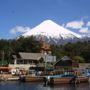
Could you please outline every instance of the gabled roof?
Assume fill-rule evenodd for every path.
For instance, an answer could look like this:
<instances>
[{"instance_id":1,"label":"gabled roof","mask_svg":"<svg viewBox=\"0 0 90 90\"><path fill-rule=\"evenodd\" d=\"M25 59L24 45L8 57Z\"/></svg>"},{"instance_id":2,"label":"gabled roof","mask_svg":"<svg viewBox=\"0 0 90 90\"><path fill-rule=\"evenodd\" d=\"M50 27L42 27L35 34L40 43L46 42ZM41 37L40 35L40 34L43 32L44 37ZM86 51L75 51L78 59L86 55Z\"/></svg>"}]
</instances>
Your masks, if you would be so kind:
<instances>
[{"instance_id":1,"label":"gabled roof","mask_svg":"<svg viewBox=\"0 0 90 90\"><path fill-rule=\"evenodd\" d=\"M43 57L43 54L41 53L29 53L23 52L19 52L19 54L21 58L21 59L25 59L34 60L41 60L39 59Z\"/></svg>"},{"instance_id":2,"label":"gabled roof","mask_svg":"<svg viewBox=\"0 0 90 90\"><path fill-rule=\"evenodd\" d=\"M61 67L66 66L71 66L78 67L78 63L74 61L67 56L64 56L64 57L57 61L54 65L55 66L59 66Z\"/></svg>"}]
</instances>

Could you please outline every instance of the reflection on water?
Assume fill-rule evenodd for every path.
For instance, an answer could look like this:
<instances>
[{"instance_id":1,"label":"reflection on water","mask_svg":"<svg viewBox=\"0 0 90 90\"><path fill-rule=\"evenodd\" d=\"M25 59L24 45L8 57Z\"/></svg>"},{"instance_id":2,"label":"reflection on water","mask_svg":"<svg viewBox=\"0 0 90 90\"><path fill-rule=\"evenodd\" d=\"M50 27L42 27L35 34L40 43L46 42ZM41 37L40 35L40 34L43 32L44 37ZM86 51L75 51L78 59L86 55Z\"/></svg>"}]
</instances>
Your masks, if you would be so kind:
<instances>
[{"instance_id":1,"label":"reflection on water","mask_svg":"<svg viewBox=\"0 0 90 90\"><path fill-rule=\"evenodd\" d=\"M0 90L90 90L90 84L89 83L79 84L75 85L71 84L68 84L64 85L66 84L56 85L52 87L48 86L43 86L43 84L41 83L23 83L11 81L12 82L8 81L10 82L0 82Z\"/></svg>"}]
</instances>

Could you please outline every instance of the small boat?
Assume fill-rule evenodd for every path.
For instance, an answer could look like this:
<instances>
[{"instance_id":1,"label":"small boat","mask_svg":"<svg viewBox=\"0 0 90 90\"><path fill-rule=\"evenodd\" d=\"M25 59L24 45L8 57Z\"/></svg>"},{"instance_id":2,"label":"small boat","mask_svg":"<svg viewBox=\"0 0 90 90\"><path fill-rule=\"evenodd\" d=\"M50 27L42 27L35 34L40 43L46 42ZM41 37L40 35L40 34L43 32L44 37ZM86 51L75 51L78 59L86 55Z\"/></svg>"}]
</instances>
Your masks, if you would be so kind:
<instances>
[{"instance_id":1,"label":"small boat","mask_svg":"<svg viewBox=\"0 0 90 90\"><path fill-rule=\"evenodd\" d=\"M19 77L11 77L6 80L10 81L18 81L19 79Z\"/></svg>"},{"instance_id":2,"label":"small boat","mask_svg":"<svg viewBox=\"0 0 90 90\"><path fill-rule=\"evenodd\" d=\"M19 77L17 76L13 76L10 74L4 74L0 76L0 81L18 81L19 79Z\"/></svg>"},{"instance_id":3,"label":"small boat","mask_svg":"<svg viewBox=\"0 0 90 90\"><path fill-rule=\"evenodd\" d=\"M77 83L89 82L89 78L86 76L78 76L77 80L78 82Z\"/></svg>"},{"instance_id":4,"label":"small boat","mask_svg":"<svg viewBox=\"0 0 90 90\"><path fill-rule=\"evenodd\" d=\"M89 78L84 76L77 76L79 77L72 75L64 75L56 76L58 75L54 76L47 76L46 79L47 77L47 82L45 82L49 84L50 85L65 84L73 83L74 84L79 83L88 82L89 80Z\"/></svg>"}]
</instances>

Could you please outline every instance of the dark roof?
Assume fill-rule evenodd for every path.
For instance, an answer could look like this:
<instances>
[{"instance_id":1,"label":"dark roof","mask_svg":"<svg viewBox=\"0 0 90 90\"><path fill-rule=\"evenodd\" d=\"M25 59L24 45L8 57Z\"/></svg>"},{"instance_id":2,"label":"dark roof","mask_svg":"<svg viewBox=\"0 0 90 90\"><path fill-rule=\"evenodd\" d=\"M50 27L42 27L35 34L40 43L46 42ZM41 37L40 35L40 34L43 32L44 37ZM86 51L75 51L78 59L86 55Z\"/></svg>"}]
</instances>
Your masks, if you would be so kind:
<instances>
[{"instance_id":1,"label":"dark roof","mask_svg":"<svg viewBox=\"0 0 90 90\"><path fill-rule=\"evenodd\" d=\"M40 60L41 57L42 59L43 55L42 53L29 53L23 52L19 52L19 54L22 60L23 59L27 59L31 60L29 59L34 60Z\"/></svg>"},{"instance_id":2,"label":"dark roof","mask_svg":"<svg viewBox=\"0 0 90 90\"><path fill-rule=\"evenodd\" d=\"M62 61L71 60L68 56L63 56L65 57L61 58Z\"/></svg>"},{"instance_id":3,"label":"dark roof","mask_svg":"<svg viewBox=\"0 0 90 90\"><path fill-rule=\"evenodd\" d=\"M73 66L77 67L78 65L78 63L74 61L67 56L64 56L64 57L57 61L54 65L55 66L61 66L59 67L66 66Z\"/></svg>"}]
</instances>

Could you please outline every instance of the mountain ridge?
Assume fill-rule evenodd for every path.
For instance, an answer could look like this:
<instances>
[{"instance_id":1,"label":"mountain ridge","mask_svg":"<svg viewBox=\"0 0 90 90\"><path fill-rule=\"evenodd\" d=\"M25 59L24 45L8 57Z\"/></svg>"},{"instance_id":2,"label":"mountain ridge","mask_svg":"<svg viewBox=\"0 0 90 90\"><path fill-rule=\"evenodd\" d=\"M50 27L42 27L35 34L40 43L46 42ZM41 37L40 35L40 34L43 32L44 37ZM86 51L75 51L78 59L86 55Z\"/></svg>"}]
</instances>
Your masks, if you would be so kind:
<instances>
[{"instance_id":1,"label":"mountain ridge","mask_svg":"<svg viewBox=\"0 0 90 90\"><path fill-rule=\"evenodd\" d=\"M82 36L69 30L70 29L67 29L54 22L51 20L46 20L44 21L35 27L33 28L29 31L23 34L22 36L26 37L30 36L34 36L39 39L41 38L45 39L43 40L49 43L50 42L52 42L58 44L62 42L63 44L65 40L65 42L81 39L82 37Z\"/></svg>"}]
</instances>

